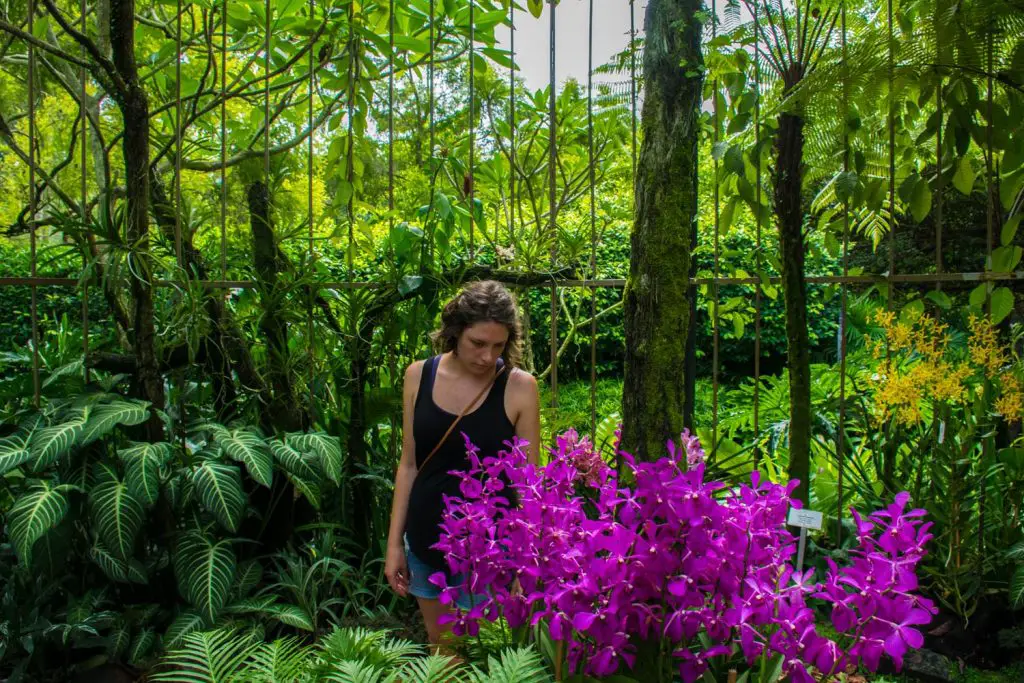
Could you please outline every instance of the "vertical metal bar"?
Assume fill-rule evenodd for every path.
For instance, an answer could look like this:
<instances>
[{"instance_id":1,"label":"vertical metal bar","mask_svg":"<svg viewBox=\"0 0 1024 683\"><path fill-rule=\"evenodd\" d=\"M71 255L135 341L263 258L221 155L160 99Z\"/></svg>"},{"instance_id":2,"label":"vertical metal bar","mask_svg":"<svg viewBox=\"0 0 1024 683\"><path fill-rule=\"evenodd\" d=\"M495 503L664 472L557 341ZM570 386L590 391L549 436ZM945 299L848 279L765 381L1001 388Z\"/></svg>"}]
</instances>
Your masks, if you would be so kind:
<instances>
[{"instance_id":1,"label":"vertical metal bar","mask_svg":"<svg viewBox=\"0 0 1024 683\"><path fill-rule=\"evenodd\" d=\"M475 110L474 103L475 89L474 85L475 75L475 30L475 18L474 14L475 6L475 0L469 0L469 99L468 116L469 138L468 173L468 187L467 198L469 206L469 258L471 262L475 262L475 243L474 239L475 209L475 179L474 175L475 139Z\"/></svg>"},{"instance_id":2,"label":"vertical metal bar","mask_svg":"<svg viewBox=\"0 0 1024 683\"><path fill-rule=\"evenodd\" d=\"M761 78L759 50L760 46L760 19L759 14L760 2L754 2L754 11L753 18L755 30L754 59L755 90L754 105L755 155L755 204L757 208L755 219L756 225L755 248L755 268L759 282L755 286L754 374L753 415L754 449L753 447L754 469L758 469L760 462L760 379L762 307L762 286L760 281L762 268L761 252L762 248L762 221L761 202L762 198L761 175L761 139L760 122Z\"/></svg>"},{"instance_id":3,"label":"vertical metal bar","mask_svg":"<svg viewBox=\"0 0 1024 683\"><path fill-rule=\"evenodd\" d=\"M30 276L34 279L37 275L37 243L35 170L36 132L35 109L35 46L30 42L27 47L28 53L27 91L28 101L29 198L30 242ZM33 404L38 409L41 400L40 361L39 345L40 341L38 310L37 285L30 285L31 300L30 305L32 353ZM34 28L35 0L28 0L28 32L32 35Z\"/></svg>"},{"instance_id":4,"label":"vertical metal bar","mask_svg":"<svg viewBox=\"0 0 1024 683\"><path fill-rule=\"evenodd\" d=\"M176 0L176 27L175 42L176 48L175 79L175 180L174 185L175 207L174 213L175 221L174 231L176 260L179 268L183 267L183 251L181 217L181 158L182 154L181 103L182 25L182 0Z\"/></svg>"},{"instance_id":5,"label":"vertical metal bar","mask_svg":"<svg viewBox=\"0 0 1024 683\"><path fill-rule=\"evenodd\" d=\"M937 169L935 205L935 255L936 273L941 274L944 268L942 254L943 226L943 204L945 187L943 169L943 141L942 137L943 119L943 78L940 70L936 67L936 73L938 80L936 88L936 109L938 121L936 136L936 165ZM936 281L935 286L937 290L941 290L941 283Z\"/></svg>"},{"instance_id":6,"label":"vertical metal bar","mask_svg":"<svg viewBox=\"0 0 1024 683\"><path fill-rule=\"evenodd\" d=\"M637 166L637 99L636 76L637 72L636 65L636 39L635 0L630 0L630 69L631 133L631 150L632 176L635 183Z\"/></svg>"},{"instance_id":7,"label":"vertical metal bar","mask_svg":"<svg viewBox=\"0 0 1024 683\"><path fill-rule=\"evenodd\" d=\"M395 49L395 7L394 0L389 0L388 8L389 16L388 28L389 40L388 116L388 183L389 235L393 234L394 226L394 97ZM389 444L389 457L396 458L398 445L397 439L400 422L393 411L390 417ZM388 354L390 383L392 387L397 387L399 383L397 364L397 353L393 352ZM392 240L388 239L391 261L394 262L394 252Z\"/></svg>"},{"instance_id":8,"label":"vertical metal bar","mask_svg":"<svg viewBox=\"0 0 1024 683\"><path fill-rule=\"evenodd\" d=\"M88 135L87 98L86 84L88 75L85 68L81 66L79 74L81 84L80 93L81 142L80 163L80 200L81 204L80 217L84 230L88 219L87 204L87 157ZM85 276L82 280L82 310L83 358L88 359L90 344L89 289L89 278ZM80 0L81 33L87 36L86 13L86 5L85 0ZM90 372L88 362L83 362L83 378L85 383L90 382ZM83 245L83 267L87 269L88 259L88 240ZM86 52L84 46L80 48L81 58L86 59Z\"/></svg>"},{"instance_id":9,"label":"vertical metal bar","mask_svg":"<svg viewBox=\"0 0 1024 683\"><path fill-rule=\"evenodd\" d=\"M998 178L994 172L993 119L993 103L994 94L993 83L994 57L993 30L991 22L986 22L987 37L986 74L986 103L987 107L986 138L986 174L985 185L987 197L986 226L986 248L985 271L992 271L992 257L996 208ZM979 573L983 569L985 548L985 525L987 513L987 469L991 460L994 435L985 435L982 444L983 451L981 462L984 480L979 490L978 549L977 561ZM991 288L986 286L985 311L989 324L992 324Z\"/></svg>"},{"instance_id":10,"label":"vertical metal bar","mask_svg":"<svg viewBox=\"0 0 1024 683\"><path fill-rule=\"evenodd\" d=\"M428 135L430 176L429 189L430 194L428 206L433 207L435 191L435 172L433 168L435 148L435 114L434 110L435 96L435 26L436 0L429 0L429 18L428 22L429 40L429 49L427 70L428 90ZM432 262L435 255L434 230L431 226L428 238L428 245ZM427 219L433 224L433 220L429 215ZM431 265L436 268L436 263Z\"/></svg>"},{"instance_id":11,"label":"vertical metal bar","mask_svg":"<svg viewBox=\"0 0 1024 683\"><path fill-rule=\"evenodd\" d=\"M594 147L593 102L593 44L594 0L589 0L588 25L588 66L587 99L588 159L588 166L590 201L590 240L591 244L590 265L590 280L597 280L596 255L596 189ZM596 338L597 328L596 324L597 304L596 300L598 289L591 285L590 292L591 296L590 363L590 396L591 418L590 423L591 441L596 447Z\"/></svg>"},{"instance_id":12,"label":"vertical metal bar","mask_svg":"<svg viewBox=\"0 0 1024 683\"><path fill-rule=\"evenodd\" d=\"M516 140L515 133L516 129L515 74L515 2L510 2L510 42L511 64L509 78L510 153L509 186L509 234L510 246L514 247L515 243L516 199Z\"/></svg>"},{"instance_id":13,"label":"vertical metal bar","mask_svg":"<svg viewBox=\"0 0 1024 683\"><path fill-rule=\"evenodd\" d=\"M558 247L556 192L556 151L557 133L556 90L556 4L552 1L548 6L550 11L549 76L550 85L549 98L549 157L548 161L549 179L549 230L552 241L551 252L551 266L553 271L557 263ZM557 370L558 360L557 349L558 345L557 340L558 302L557 283L552 281L550 298L550 352L551 408L558 408L558 385Z\"/></svg>"},{"instance_id":14,"label":"vertical metal bar","mask_svg":"<svg viewBox=\"0 0 1024 683\"><path fill-rule=\"evenodd\" d=\"M895 231L896 227L895 202L895 118L894 73L895 69L894 56L893 0L887 0L888 62L888 112L887 116L889 164L889 236L887 310L892 310L894 304L895 288L893 277L895 273Z\"/></svg>"},{"instance_id":15,"label":"vertical metal bar","mask_svg":"<svg viewBox=\"0 0 1024 683\"><path fill-rule=\"evenodd\" d=\"M354 2L350 0L348 4L348 56L347 130L346 179L349 185L348 216L348 226L346 260L346 280L350 282L354 279L354 169L353 163L354 147L354 112L356 65L358 57L353 36L353 27L355 19L354 10ZM354 316L349 316L354 339L356 321Z\"/></svg>"},{"instance_id":16,"label":"vertical metal bar","mask_svg":"<svg viewBox=\"0 0 1024 683\"><path fill-rule=\"evenodd\" d=\"M845 281L840 284L840 297L839 356L840 370L839 407L836 448L837 464L837 477L836 546L841 547L843 529L842 524L844 504L845 434L846 402L846 379L847 347L846 334L848 295L847 285ZM849 105L849 83L846 4L844 0L841 9L841 46L843 67L842 82L843 111L842 122L843 154L843 172L849 173L850 150L848 128L846 117ZM843 203L843 221L842 260L843 278L847 277L849 272L848 255L850 219L848 198Z\"/></svg>"},{"instance_id":17,"label":"vertical metal bar","mask_svg":"<svg viewBox=\"0 0 1024 683\"><path fill-rule=\"evenodd\" d=\"M265 118L264 131L264 172L267 192L269 198L270 190L270 128L271 124L270 111L270 100L269 96L270 84L271 24L271 0L265 0L265 25L264 66L265 70L264 87L264 114Z\"/></svg>"},{"instance_id":18,"label":"vertical metal bar","mask_svg":"<svg viewBox=\"0 0 1024 683\"><path fill-rule=\"evenodd\" d=\"M227 259L226 255L227 247L226 212L227 198L226 175L226 73L227 38L228 10L228 0L223 0L222 7L221 45L220 124L220 248L220 271L222 280L227 280Z\"/></svg>"},{"instance_id":19,"label":"vertical metal bar","mask_svg":"<svg viewBox=\"0 0 1024 683\"><path fill-rule=\"evenodd\" d=\"M720 243L720 209L719 162L716 155L713 166L713 227L714 231L713 242L713 262L714 282L712 286L712 333L713 337L712 362L712 447L710 455L712 460L717 457L719 419L718 414L720 346L719 311ZM720 119L718 82L716 77L713 83L712 91L713 103L713 143L718 144L720 133ZM717 37L717 1L712 0L711 6L712 36Z\"/></svg>"},{"instance_id":20,"label":"vertical metal bar","mask_svg":"<svg viewBox=\"0 0 1024 683\"><path fill-rule=\"evenodd\" d=\"M307 145L307 202L308 224L308 260L311 277L315 279L315 270L314 227L315 223L313 193L314 169L313 138L313 129L315 89L316 52L315 39L309 50L309 68L307 122L309 134ZM315 300L320 290L311 288L307 309L307 346L309 355L308 388L308 403L311 422L316 422L316 406L314 388L316 358L314 320L313 312ZM309 17L312 22L315 18L315 0L309 0Z\"/></svg>"}]
</instances>

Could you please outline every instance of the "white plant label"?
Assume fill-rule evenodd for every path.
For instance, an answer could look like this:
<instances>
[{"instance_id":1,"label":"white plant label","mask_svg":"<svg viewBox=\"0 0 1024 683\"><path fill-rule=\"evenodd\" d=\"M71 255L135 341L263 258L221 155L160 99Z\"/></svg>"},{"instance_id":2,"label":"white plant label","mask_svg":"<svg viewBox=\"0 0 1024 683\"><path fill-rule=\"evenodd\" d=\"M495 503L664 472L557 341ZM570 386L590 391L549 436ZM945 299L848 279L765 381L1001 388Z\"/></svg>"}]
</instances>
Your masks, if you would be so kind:
<instances>
[{"instance_id":1,"label":"white plant label","mask_svg":"<svg viewBox=\"0 0 1024 683\"><path fill-rule=\"evenodd\" d=\"M790 508L788 516L788 524L795 527L818 530L822 529L823 513L818 511Z\"/></svg>"}]
</instances>

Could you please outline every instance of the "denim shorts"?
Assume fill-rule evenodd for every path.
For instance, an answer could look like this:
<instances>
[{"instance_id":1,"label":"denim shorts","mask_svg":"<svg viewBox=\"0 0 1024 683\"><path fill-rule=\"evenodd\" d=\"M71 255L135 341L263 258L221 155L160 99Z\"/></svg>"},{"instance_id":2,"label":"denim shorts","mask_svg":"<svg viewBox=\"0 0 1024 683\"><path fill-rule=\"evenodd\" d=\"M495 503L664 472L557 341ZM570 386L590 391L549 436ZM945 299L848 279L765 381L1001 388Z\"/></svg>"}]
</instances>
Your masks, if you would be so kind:
<instances>
[{"instance_id":1,"label":"denim shorts","mask_svg":"<svg viewBox=\"0 0 1024 683\"><path fill-rule=\"evenodd\" d=\"M434 600L439 600L442 589L430 582L428 578L439 571L424 562L412 552L406 539L405 546L407 565L410 575L409 580L410 594L418 598ZM486 594L472 595L464 591L459 591L455 604L462 609L468 611L475 605L480 605L489 598ZM449 571L445 570L446 577L449 585L463 582L464 578L460 575L452 576Z\"/></svg>"}]
</instances>

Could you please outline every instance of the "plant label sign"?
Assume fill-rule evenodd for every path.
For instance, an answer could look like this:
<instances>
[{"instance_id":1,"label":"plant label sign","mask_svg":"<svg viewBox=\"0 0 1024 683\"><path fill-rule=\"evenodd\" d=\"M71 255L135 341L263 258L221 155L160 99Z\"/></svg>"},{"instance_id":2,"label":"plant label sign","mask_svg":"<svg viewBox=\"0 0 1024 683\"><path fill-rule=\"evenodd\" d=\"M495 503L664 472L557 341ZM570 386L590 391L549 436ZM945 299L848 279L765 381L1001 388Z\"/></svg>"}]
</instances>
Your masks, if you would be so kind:
<instances>
[{"instance_id":1,"label":"plant label sign","mask_svg":"<svg viewBox=\"0 0 1024 683\"><path fill-rule=\"evenodd\" d=\"M817 511L791 508L788 515L788 524L802 529L811 529L818 530L822 529L823 515L822 511Z\"/></svg>"}]
</instances>

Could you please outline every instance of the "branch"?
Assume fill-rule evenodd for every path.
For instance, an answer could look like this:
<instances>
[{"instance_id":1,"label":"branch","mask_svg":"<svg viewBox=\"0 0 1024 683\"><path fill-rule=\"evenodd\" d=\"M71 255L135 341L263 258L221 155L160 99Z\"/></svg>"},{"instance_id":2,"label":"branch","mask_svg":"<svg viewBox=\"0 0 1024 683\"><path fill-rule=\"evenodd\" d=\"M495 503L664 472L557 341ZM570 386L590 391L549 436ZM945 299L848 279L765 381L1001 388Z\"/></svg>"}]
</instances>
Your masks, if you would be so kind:
<instances>
[{"instance_id":1,"label":"branch","mask_svg":"<svg viewBox=\"0 0 1024 683\"><path fill-rule=\"evenodd\" d=\"M93 66L88 62L73 56L59 49L54 47L30 34L21 30L0 18L0 30L7 32L11 35L65 60L87 69Z\"/></svg>"},{"instance_id":2,"label":"branch","mask_svg":"<svg viewBox=\"0 0 1024 683\"><path fill-rule=\"evenodd\" d=\"M60 25L64 31L89 52L96 64L98 64L110 78L113 85L119 95L124 96L127 92L127 86L112 61L106 58L95 44L86 36L70 26L57 7L53 4L53 0L42 0L49 12Z\"/></svg>"}]
</instances>

